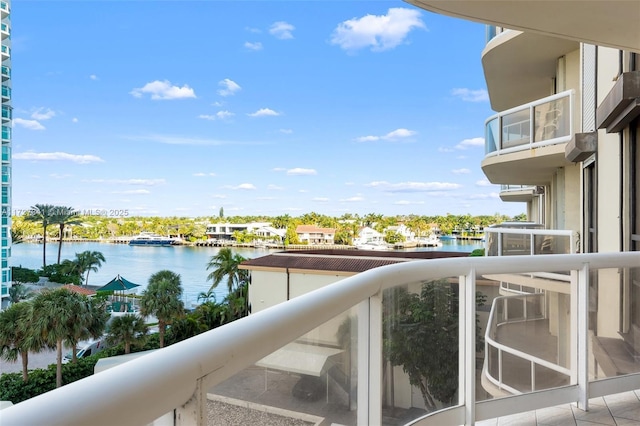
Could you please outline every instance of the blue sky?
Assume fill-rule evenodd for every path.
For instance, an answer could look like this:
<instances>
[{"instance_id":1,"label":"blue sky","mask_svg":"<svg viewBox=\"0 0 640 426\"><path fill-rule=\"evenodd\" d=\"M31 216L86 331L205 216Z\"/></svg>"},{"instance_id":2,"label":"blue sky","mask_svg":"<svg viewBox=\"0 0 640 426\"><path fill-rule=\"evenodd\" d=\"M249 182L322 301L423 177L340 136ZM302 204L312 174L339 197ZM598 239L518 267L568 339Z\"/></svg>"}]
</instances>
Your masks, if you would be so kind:
<instances>
[{"instance_id":1,"label":"blue sky","mask_svg":"<svg viewBox=\"0 0 640 426\"><path fill-rule=\"evenodd\" d=\"M386 215L501 214L516 215L525 211L522 203L502 203L498 197L499 187L488 183L482 172L484 120L491 115L480 60L485 30L483 25L433 14L400 1L179 1L12 1L13 166L13 213L38 203L72 206L81 211L100 209L108 214L202 216L217 215L221 206L227 215L299 215L310 212L332 215L378 213Z\"/></svg>"}]
</instances>

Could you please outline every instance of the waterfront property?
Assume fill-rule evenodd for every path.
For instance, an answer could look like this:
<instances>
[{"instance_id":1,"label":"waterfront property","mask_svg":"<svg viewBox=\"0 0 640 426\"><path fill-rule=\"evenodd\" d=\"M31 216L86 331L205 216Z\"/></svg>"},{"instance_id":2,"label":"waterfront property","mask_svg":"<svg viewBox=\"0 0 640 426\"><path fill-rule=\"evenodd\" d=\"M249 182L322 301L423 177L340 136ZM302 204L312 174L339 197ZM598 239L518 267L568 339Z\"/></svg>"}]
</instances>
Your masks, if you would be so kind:
<instances>
[{"instance_id":1,"label":"waterfront property","mask_svg":"<svg viewBox=\"0 0 640 426\"><path fill-rule=\"evenodd\" d=\"M0 96L2 112L1 123L1 143L2 151L1 158L2 178L0 183L1 193L0 205L2 212L0 223L0 309L6 308L9 300L9 289L11 285L11 269L9 265L9 259L11 255L11 213L12 161L11 157L12 141L12 110L11 59L11 22L10 17L11 1L3 0L0 4L0 44L1 70L0 74L1 86L1 92Z\"/></svg>"}]
</instances>

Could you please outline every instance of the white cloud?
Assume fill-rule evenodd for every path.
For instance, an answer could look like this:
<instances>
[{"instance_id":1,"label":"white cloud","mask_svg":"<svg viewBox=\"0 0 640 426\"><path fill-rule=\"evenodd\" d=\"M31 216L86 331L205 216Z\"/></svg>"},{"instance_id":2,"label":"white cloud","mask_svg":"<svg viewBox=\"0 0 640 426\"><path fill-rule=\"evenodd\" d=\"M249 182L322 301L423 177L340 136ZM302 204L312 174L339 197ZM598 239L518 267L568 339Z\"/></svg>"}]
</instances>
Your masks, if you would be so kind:
<instances>
[{"instance_id":1,"label":"white cloud","mask_svg":"<svg viewBox=\"0 0 640 426\"><path fill-rule=\"evenodd\" d=\"M241 90L241 86L232 80L226 78L217 84L223 88L217 91L219 95L224 97L233 95L237 92Z\"/></svg>"},{"instance_id":2,"label":"white cloud","mask_svg":"<svg viewBox=\"0 0 640 426\"><path fill-rule=\"evenodd\" d=\"M452 173L457 174L468 174L472 172L469 169L465 168L461 168L459 169L455 169L451 170Z\"/></svg>"},{"instance_id":3,"label":"white cloud","mask_svg":"<svg viewBox=\"0 0 640 426\"><path fill-rule=\"evenodd\" d=\"M196 177L216 176L216 174L215 173L211 173L197 172L192 175Z\"/></svg>"},{"instance_id":4,"label":"white cloud","mask_svg":"<svg viewBox=\"0 0 640 426\"><path fill-rule=\"evenodd\" d=\"M181 86L183 87L174 86L167 80L161 81L157 80L146 84L141 88L135 88L129 93L136 98L140 98L145 94L151 95L151 100L168 100L190 98L196 98L194 90L187 85Z\"/></svg>"},{"instance_id":5,"label":"white cloud","mask_svg":"<svg viewBox=\"0 0 640 426\"><path fill-rule=\"evenodd\" d=\"M223 111L219 111L215 114L214 115L202 114L197 117L199 118L212 121L217 120L223 120L231 117L235 115L234 113L225 110Z\"/></svg>"},{"instance_id":6,"label":"white cloud","mask_svg":"<svg viewBox=\"0 0 640 426\"><path fill-rule=\"evenodd\" d=\"M481 187L491 186L492 184L491 182L486 179L484 179L476 181L476 186L483 186Z\"/></svg>"},{"instance_id":7,"label":"white cloud","mask_svg":"<svg viewBox=\"0 0 640 426\"><path fill-rule=\"evenodd\" d=\"M292 31L296 28L294 26L286 22L282 21L279 21L274 23L270 26L269 33L279 39L293 39Z\"/></svg>"},{"instance_id":8,"label":"white cloud","mask_svg":"<svg viewBox=\"0 0 640 426\"><path fill-rule=\"evenodd\" d=\"M89 180L83 180L83 182L115 184L134 185L152 186L164 184L166 182L165 179L91 179Z\"/></svg>"},{"instance_id":9,"label":"white cloud","mask_svg":"<svg viewBox=\"0 0 640 426\"><path fill-rule=\"evenodd\" d=\"M284 190L284 187L278 186L279 185L269 184L267 187L268 190Z\"/></svg>"},{"instance_id":10,"label":"white cloud","mask_svg":"<svg viewBox=\"0 0 640 426\"><path fill-rule=\"evenodd\" d=\"M287 171L285 170L287 169L280 167L275 167L277 168L273 168L272 171L277 172Z\"/></svg>"},{"instance_id":11,"label":"white cloud","mask_svg":"<svg viewBox=\"0 0 640 426\"><path fill-rule=\"evenodd\" d=\"M12 121L14 125L19 125L17 126L23 127L30 130L45 130L45 127L40 123L36 120L30 120L19 118L14 118Z\"/></svg>"},{"instance_id":12,"label":"white cloud","mask_svg":"<svg viewBox=\"0 0 640 426\"><path fill-rule=\"evenodd\" d=\"M378 136L368 135L370 136L365 136L356 138L355 140L358 142L369 142L376 141L380 139L380 137Z\"/></svg>"},{"instance_id":13,"label":"white cloud","mask_svg":"<svg viewBox=\"0 0 640 426\"><path fill-rule=\"evenodd\" d=\"M339 24L331 36L331 43L340 46L343 50L352 51L364 48L369 48L373 51L382 51L392 49L404 42L409 32L415 28L427 29L420 17L420 11L404 8L390 8L386 15L367 15L363 17L350 19Z\"/></svg>"},{"instance_id":14,"label":"white cloud","mask_svg":"<svg viewBox=\"0 0 640 426\"><path fill-rule=\"evenodd\" d=\"M213 193L212 198L219 199L226 199L227 197L226 195L222 194L214 194Z\"/></svg>"},{"instance_id":15,"label":"white cloud","mask_svg":"<svg viewBox=\"0 0 640 426\"><path fill-rule=\"evenodd\" d=\"M424 201L412 201L404 200L400 200L393 203L395 205L421 205L425 204Z\"/></svg>"},{"instance_id":16,"label":"white cloud","mask_svg":"<svg viewBox=\"0 0 640 426\"><path fill-rule=\"evenodd\" d=\"M78 123L79 119L78 121L78 118L75 117L70 120L74 123Z\"/></svg>"},{"instance_id":17,"label":"white cloud","mask_svg":"<svg viewBox=\"0 0 640 426\"><path fill-rule=\"evenodd\" d=\"M254 184L248 183L242 183L242 184L235 186L226 186L225 188L237 190L253 190L257 189Z\"/></svg>"},{"instance_id":18,"label":"white cloud","mask_svg":"<svg viewBox=\"0 0 640 426\"><path fill-rule=\"evenodd\" d=\"M405 138L408 138L417 134L417 131L409 130L404 128L400 128L381 136L377 136L371 135L359 137L355 139L358 142L371 142L381 140L388 140L393 141Z\"/></svg>"},{"instance_id":19,"label":"white cloud","mask_svg":"<svg viewBox=\"0 0 640 426\"><path fill-rule=\"evenodd\" d=\"M257 111L256 112L247 114L247 115L252 117L271 116L278 116L281 114L277 112L268 108L262 108Z\"/></svg>"},{"instance_id":20,"label":"white cloud","mask_svg":"<svg viewBox=\"0 0 640 426\"><path fill-rule=\"evenodd\" d=\"M115 191L111 192L113 193L116 194L149 194L152 192L146 189L135 189L135 190Z\"/></svg>"},{"instance_id":21,"label":"white cloud","mask_svg":"<svg viewBox=\"0 0 640 426\"><path fill-rule=\"evenodd\" d=\"M467 102L482 102L489 101L488 91L484 89L473 90L466 88L454 88L451 92L452 95L461 99Z\"/></svg>"},{"instance_id":22,"label":"white cloud","mask_svg":"<svg viewBox=\"0 0 640 426\"><path fill-rule=\"evenodd\" d=\"M314 169L296 168L291 169L287 170L286 174L289 175L317 175L317 171Z\"/></svg>"},{"instance_id":23,"label":"white cloud","mask_svg":"<svg viewBox=\"0 0 640 426\"><path fill-rule=\"evenodd\" d=\"M417 132L410 130L402 128L400 128L388 133L384 136L382 138L387 140L391 140L410 137L416 134Z\"/></svg>"},{"instance_id":24,"label":"white cloud","mask_svg":"<svg viewBox=\"0 0 640 426\"><path fill-rule=\"evenodd\" d=\"M171 135L161 135L151 134L153 135L133 136L123 136L125 139L137 141L146 141L174 145L211 146L230 145L245 144L242 142L230 141L211 139L196 138ZM251 144L251 142L246 144Z\"/></svg>"},{"instance_id":25,"label":"white cloud","mask_svg":"<svg viewBox=\"0 0 640 426\"><path fill-rule=\"evenodd\" d=\"M384 181L376 181L365 185L366 186L379 189L386 192L390 192L394 193L399 192L427 192L445 190L451 190L460 188L462 185L454 183L440 182L411 182L391 183Z\"/></svg>"},{"instance_id":26,"label":"white cloud","mask_svg":"<svg viewBox=\"0 0 640 426\"><path fill-rule=\"evenodd\" d=\"M495 199L499 198L499 194L497 193L490 193L486 194L473 194L468 197L470 199L484 200L485 199Z\"/></svg>"},{"instance_id":27,"label":"white cloud","mask_svg":"<svg viewBox=\"0 0 640 426\"><path fill-rule=\"evenodd\" d=\"M463 150L471 147L484 147L484 138L480 137L475 137L477 138L466 139L457 144L455 148Z\"/></svg>"},{"instance_id":28,"label":"white cloud","mask_svg":"<svg viewBox=\"0 0 640 426\"><path fill-rule=\"evenodd\" d=\"M293 132L293 130L291 129L280 129L279 131L284 134L292 134Z\"/></svg>"},{"instance_id":29,"label":"white cloud","mask_svg":"<svg viewBox=\"0 0 640 426\"><path fill-rule=\"evenodd\" d=\"M31 118L38 121L47 120L52 118L56 115L55 111L52 110L47 108L47 109L43 108L39 108L31 114Z\"/></svg>"},{"instance_id":30,"label":"white cloud","mask_svg":"<svg viewBox=\"0 0 640 426\"><path fill-rule=\"evenodd\" d=\"M312 198L312 201L319 202L328 202L329 200L329 198L323 197L316 197Z\"/></svg>"},{"instance_id":31,"label":"white cloud","mask_svg":"<svg viewBox=\"0 0 640 426\"><path fill-rule=\"evenodd\" d=\"M98 76L94 74L91 74L89 77L90 79L95 81L100 79L98 77Z\"/></svg>"},{"instance_id":32,"label":"white cloud","mask_svg":"<svg viewBox=\"0 0 640 426\"><path fill-rule=\"evenodd\" d=\"M438 152L444 153L448 153L456 151L452 148L444 147L439 147L438 150Z\"/></svg>"},{"instance_id":33,"label":"white cloud","mask_svg":"<svg viewBox=\"0 0 640 426\"><path fill-rule=\"evenodd\" d=\"M80 155L61 152L42 153L30 152L26 152L22 153L17 153L13 155L13 159L39 161L69 161L80 164L85 164L99 162L105 162L100 157L93 155Z\"/></svg>"},{"instance_id":34,"label":"white cloud","mask_svg":"<svg viewBox=\"0 0 640 426\"><path fill-rule=\"evenodd\" d=\"M357 202L364 201L364 199L362 196L356 195L358 196L355 196L343 199L340 199L341 202Z\"/></svg>"},{"instance_id":35,"label":"white cloud","mask_svg":"<svg viewBox=\"0 0 640 426\"><path fill-rule=\"evenodd\" d=\"M243 46L249 50L256 51L262 50L263 48L263 46L261 42L245 42Z\"/></svg>"}]
</instances>

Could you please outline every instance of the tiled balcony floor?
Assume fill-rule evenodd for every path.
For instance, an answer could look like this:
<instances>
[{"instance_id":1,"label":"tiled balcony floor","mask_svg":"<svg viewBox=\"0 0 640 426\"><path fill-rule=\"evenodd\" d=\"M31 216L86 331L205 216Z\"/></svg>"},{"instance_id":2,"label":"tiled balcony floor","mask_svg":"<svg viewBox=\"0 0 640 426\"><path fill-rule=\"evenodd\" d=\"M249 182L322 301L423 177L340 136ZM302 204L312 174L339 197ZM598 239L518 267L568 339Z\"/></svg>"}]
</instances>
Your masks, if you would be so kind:
<instances>
[{"instance_id":1,"label":"tiled balcony floor","mask_svg":"<svg viewBox=\"0 0 640 426\"><path fill-rule=\"evenodd\" d=\"M640 390L636 390L589 400L589 412L581 411L575 404L569 404L522 413L499 418L476 422L476 426L560 426L571 425L582 426L611 425L627 426L640 425Z\"/></svg>"}]
</instances>

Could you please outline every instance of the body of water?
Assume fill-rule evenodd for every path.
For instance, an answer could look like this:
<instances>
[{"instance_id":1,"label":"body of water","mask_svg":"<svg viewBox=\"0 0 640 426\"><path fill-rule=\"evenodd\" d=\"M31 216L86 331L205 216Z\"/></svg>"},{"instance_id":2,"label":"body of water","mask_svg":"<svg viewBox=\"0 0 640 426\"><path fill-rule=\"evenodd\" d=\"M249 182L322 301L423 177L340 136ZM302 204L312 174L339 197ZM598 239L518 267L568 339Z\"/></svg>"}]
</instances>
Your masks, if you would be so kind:
<instances>
[{"instance_id":1,"label":"body of water","mask_svg":"<svg viewBox=\"0 0 640 426\"><path fill-rule=\"evenodd\" d=\"M161 247L133 247L125 244L95 243L63 243L61 259L75 259L75 253L86 251L100 251L106 260L97 272L90 272L88 284L99 286L107 283L119 274L126 279L139 285L138 294L145 288L151 275L161 270L170 270L180 275L184 291L183 300L187 308L197 304L198 295L209 290L212 282L206 280L211 270L207 271L206 267L210 259L221 249L216 247L199 247L183 246ZM20 266L32 269L40 269L42 265L42 244L24 243L12 246L12 256L9 261L11 266ZM476 241L443 241L442 247L408 249L403 251L451 251L470 252L475 249L483 247L483 243ZM233 248L233 250L248 259L261 257L278 250L243 248ZM47 243L47 264L56 263L58 243ZM217 301L221 301L227 293L226 282L221 282L215 292Z\"/></svg>"}]
</instances>

